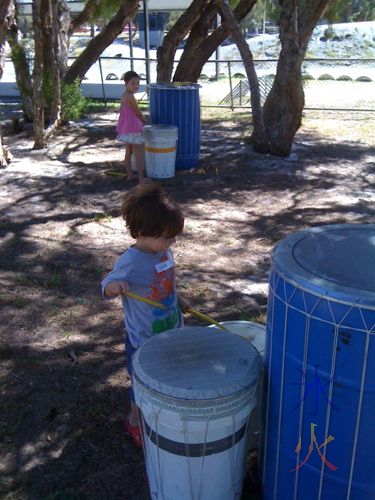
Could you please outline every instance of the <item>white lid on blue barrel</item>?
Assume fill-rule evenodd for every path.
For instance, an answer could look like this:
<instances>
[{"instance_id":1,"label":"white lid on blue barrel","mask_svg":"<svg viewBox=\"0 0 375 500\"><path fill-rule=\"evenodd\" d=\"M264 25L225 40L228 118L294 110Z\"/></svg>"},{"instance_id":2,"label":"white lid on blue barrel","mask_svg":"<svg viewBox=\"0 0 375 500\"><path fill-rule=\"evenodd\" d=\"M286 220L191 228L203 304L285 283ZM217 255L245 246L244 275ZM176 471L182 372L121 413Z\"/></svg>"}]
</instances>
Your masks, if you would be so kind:
<instances>
[{"instance_id":1,"label":"white lid on blue barrel","mask_svg":"<svg viewBox=\"0 0 375 500\"><path fill-rule=\"evenodd\" d=\"M313 227L290 235L280 242L272 252L272 261L279 275L294 285L337 300L349 303L359 303L364 305L375 306L375 224L342 224Z\"/></svg>"},{"instance_id":2,"label":"white lid on blue barrel","mask_svg":"<svg viewBox=\"0 0 375 500\"><path fill-rule=\"evenodd\" d=\"M136 352L133 359L133 373L141 383L151 389L169 397L188 400L206 400L229 396L243 390L252 388L257 382L261 369L262 363L260 355L252 345L241 337L206 327L187 327L163 332L145 342Z\"/></svg>"}]
</instances>

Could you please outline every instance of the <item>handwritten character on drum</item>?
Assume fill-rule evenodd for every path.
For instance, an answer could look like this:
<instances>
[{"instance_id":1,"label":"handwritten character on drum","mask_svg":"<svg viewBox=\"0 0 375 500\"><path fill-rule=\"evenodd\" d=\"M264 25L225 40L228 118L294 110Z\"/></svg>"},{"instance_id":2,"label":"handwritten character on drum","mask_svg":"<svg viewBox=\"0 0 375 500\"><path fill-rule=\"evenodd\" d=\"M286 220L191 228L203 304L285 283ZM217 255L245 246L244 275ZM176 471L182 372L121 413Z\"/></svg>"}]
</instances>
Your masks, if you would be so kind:
<instances>
[{"instance_id":1,"label":"handwritten character on drum","mask_svg":"<svg viewBox=\"0 0 375 500\"><path fill-rule=\"evenodd\" d=\"M126 332L125 343L128 373L132 374L132 358L136 350L153 335L166 330L183 327L183 314L191 305L177 293L175 278L173 254L170 247L176 240L176 236L182 233L184 224L184 217L180 208L158 184L139 184L125 195L122 206L122 214L131 235L137 241L119 257L112 270L102 282L102 295L107 298L122 297L122 303L125 320L125 328ZM134 442L138 447L142 447L142 439L133 392L130 388L131 409L126 421L126 427ZM136 300L126 294L130 292L145 300ZM161 303L163 308L150 305L150 301Z\"/></svg>"},{"instance_id":2,"label":"handwritten character on drum","mask_svg":"<svg viewBox=\"0 0 375 500\"><path fill-rule=\"evenodd\" d=\"M321 453L320 449L326 445L330 442L334 440L334 437L330 434L327 439L319 446L315 435L314 428L318 425L311 423L311 441L309 447L309 451L307 455L303 461L295 468L290 471L291 472L297 471L299 469L307 462L314 448L314 444L321 459L332 471L336 471L337 467L328 461L325 456ZM299 442L294 452L297 453L302 449L301 436Z\"/></svg>"},{"instance_id":3,"label":"handwritten character on drum","mask_svg":"<svg viewBox=\"0 0 375 500\"><path fill-rule=\"evenodd\" d=\"M314 411L308 414L315 416L318 414L318 399L319 393L323 396L324 400L329 404L334 411L339 412L340 409L329 399L325 392L326 388L337 379L337 375L332 377L323 385L323 384L319 376L319 365L315 363L314 386ZM305 401L313 386L312 382L307 382L307 376L306 372L298 368L296 369L302 373L303 382L292 382L291 385L305 386L304 393L300 401L296 407L292 411L292 412L299 408L304 401Z\"/></svg>"}]
</instances>

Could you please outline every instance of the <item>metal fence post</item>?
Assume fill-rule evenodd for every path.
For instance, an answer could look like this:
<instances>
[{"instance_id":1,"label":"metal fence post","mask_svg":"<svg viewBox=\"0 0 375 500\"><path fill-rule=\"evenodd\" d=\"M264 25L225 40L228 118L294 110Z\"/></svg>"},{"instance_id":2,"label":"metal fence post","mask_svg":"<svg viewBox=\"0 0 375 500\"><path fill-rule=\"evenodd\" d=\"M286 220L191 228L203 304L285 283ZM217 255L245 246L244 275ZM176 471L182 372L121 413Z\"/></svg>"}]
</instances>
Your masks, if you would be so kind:
<instances>
[{"instance_id":1,"label":"metal fence post","mask_svg":"<svg viewBox=\"0 0 375 500\"><path fill-rule=\"evenodd\" d=\"M107 102L106 98L104 82L103 75L101 60L100 56L98 60L99 61L99 65L100 75L101 79L102 91L104 102L104 106L107 107Z\"/></svg>"},{"instance_id":2,"label":"metal fence post","mask_svg":"<svg viewBox=\"0 0 375 500\"><path fill-rule=\"evenodd\" d=\"M220 45L216 48L215 55L215 66L216 80L220 79L219 78L220 72L220 63L219 61L221 56L220 51ZM217 14L215 20L215 27L216 29L219 24L219 20L221 23L221 19L219 15L220 14Z\"/></svg>"},{"instance_id":3,"label":"metal fence post","mask_svg":"<svg viewBox=\"0 0 375 500\"><path fill-rule=\"evenodd\" d=\"M231 105L231 109L233 112L234 108L233 90L232 84L231 67L231 61L228 61L227 64L228 64L228 68L229 80L230 87Z\"/></svg>"},{"instance_id":4,"label":"metal fence post","mask_svg":"<svg viewBox=\"0 0 375 500\"><path fill-rule=\"evenodd\" d=\"M131 22L130 20L128 24L129 32L129 46L130 58L131 58L130 62L131 66L131 70L134 71L133 52L133 36L131 26Z\"/></svg>"},{"instance_id":5,"label":"metal fence post","mask_svg":"<svg viewBox=\"0 0 375 500\"><path fill-rule=\"evenodd\" d=\"M149 62L150 57L149 48L150 50L149 41L149 19L148 0L143 0L144 8L143 14L144 18L144 40L145 44L146 66L146 80L147 86L150 82L150 69L149 65L150 61Z\"/></svg>"}]
</instances>

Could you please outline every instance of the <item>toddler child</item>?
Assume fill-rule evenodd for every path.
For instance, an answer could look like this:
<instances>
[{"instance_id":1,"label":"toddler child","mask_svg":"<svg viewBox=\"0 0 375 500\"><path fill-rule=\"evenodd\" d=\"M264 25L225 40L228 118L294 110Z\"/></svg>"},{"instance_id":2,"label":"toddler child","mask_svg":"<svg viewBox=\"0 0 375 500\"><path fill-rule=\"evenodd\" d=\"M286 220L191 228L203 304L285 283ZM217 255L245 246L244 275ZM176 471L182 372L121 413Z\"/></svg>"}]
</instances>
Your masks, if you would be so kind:
<instances>
[{"instance_id":1,"label":"toddler child","mask_svg":"<svg viewBox=\"0 0 375 500\"><path fill-rule=\"evenodd\" d=\"M102 292L105 298L122 297L126 334L125 343L128 372L132 373L132 358L137 348L153 335L163 331L183 326L182 310L184 313L190 305L178 295L176 290L173 255L170 247L176 240L176 236L183 232L184 218L180 209L159 185L153 184L139 184L125 195L122 207L122 214L131 235L137 241L119 257L113 269L102 282ZM131 389L131 410L126 422L126 427L138 447L142 446L140 430L134 396ZM162 304L167 308L164 310L126 296L128 291Z\"/></svg>"}]
</instances>

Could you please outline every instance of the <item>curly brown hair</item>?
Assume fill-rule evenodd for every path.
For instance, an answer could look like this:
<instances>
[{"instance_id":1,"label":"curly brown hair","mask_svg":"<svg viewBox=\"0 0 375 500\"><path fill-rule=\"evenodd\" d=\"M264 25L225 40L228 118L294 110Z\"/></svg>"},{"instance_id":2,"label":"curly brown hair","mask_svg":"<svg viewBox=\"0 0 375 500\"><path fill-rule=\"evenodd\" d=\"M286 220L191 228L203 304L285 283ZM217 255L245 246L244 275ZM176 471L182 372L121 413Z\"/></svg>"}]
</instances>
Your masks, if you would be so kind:
<instances>
[{"instance_id":1,"label":"curly brown hair","mask_svg":"<svg viewBox=\"0 0 375 500\"><path fill-rule=\"evenodd\" d=\"M132 237L136 238L140 236L158 237L163 236L170 238L179 234L183 231L184 223L184 217L181 210L175 201L171 199L161 186L153 184L140 184L128 192L124 197L122 205L122 215L124 219Z\"/></svg>"}]
</instances>

